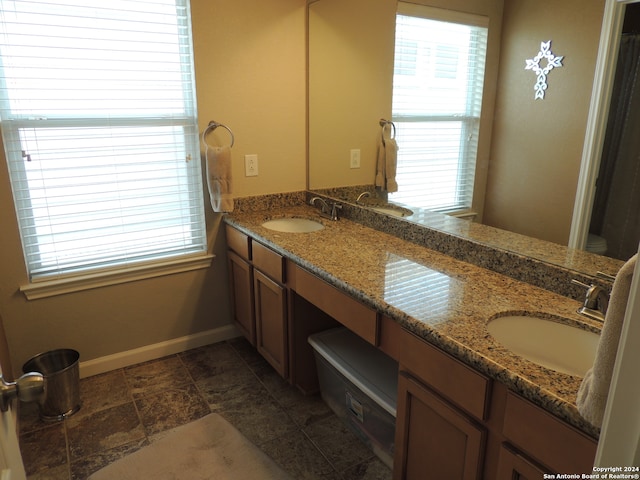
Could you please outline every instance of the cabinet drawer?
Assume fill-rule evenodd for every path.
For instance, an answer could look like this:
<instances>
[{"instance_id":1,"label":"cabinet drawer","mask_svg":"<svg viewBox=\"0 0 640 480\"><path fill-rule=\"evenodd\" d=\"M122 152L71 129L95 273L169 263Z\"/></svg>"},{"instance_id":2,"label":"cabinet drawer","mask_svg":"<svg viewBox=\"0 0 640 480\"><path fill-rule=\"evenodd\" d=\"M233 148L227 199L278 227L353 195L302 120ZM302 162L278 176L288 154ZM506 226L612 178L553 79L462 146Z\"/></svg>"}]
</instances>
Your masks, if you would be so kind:
<instances>
[{"instance_id":1,"label":"cabinet drawer","mask_svg":"<svg viewBox=\"0 0 640 480\"><path fill-rule=\"evenodd\" d=\"M237 253L241 257L247 260L251 260L251 238L238 230L226 224L226 238L228 247Z\"/></svg>"},{"instance_id":2,"label":"cabinet drawer","mask_svg":"<svg viewBox=\"0 0 640 480\"><path fill-rule=\"evenodd\" d=\"M502 444L500 448L498 467L497 480L534 480L544 478L545 473L549 473L547 469L532 462L525 456L511 447L507 444Z\"/></svg>"},{"instance_id":3,"label":"cabinet drawer","mask_svg":"<svg viewBox=\"0 0 640 480\"><path fill-rule=\"evenodd\" d=\"M515 445L532 456L535 460L559 473L574 472L591 473L597 446L597 442L571 426L566 424L541 408L509 391L507 395L503 432L506 437Z\"/></svg>"},{"instance_id":4,"label":"cabinet drawer","mask_svg":"<svg viewBox=\"0 0 640 480\"><path fill-rule=\"evenodd\" d=\"M285 259L284 257L258 242L254 241L252 245L252 255L254 267L258 269L272 279L282 284L285 282Z\"/></svg>"},{"instance_id":5,"label":"cabinet drawer","mask_svg":"<svg viewBox=\"0 0 640 480\"><path fill-rule=\"evenodd\" d=\"M438 348L404 329L394 320L383 316L381 320L380 348L400 363L401 369L404 367L443 396L475 417L482 420L486 419L491 383L489 379Z\"/></svg>"},{"instance_id":6,"label":"cabinet drawer","mask_svg":"<svg viewBox=\"0 0 640 480\"><path fill-rule=\"evenodd\" d=\"M341 291L310 273L300 268L295 269L295 292L302 297L373 345L377 345L377 312L360 303Z\"/></svg>"}]
</instances>

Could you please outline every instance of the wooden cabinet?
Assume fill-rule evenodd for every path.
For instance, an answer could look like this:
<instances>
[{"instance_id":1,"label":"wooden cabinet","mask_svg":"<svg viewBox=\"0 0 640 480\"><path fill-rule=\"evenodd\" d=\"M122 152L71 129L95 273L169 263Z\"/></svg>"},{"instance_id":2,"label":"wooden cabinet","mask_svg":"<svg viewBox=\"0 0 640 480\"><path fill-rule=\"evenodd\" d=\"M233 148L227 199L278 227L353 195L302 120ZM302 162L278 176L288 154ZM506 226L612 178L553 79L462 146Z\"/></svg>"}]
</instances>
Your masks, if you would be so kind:
<instances>
[{"instance_id":1,"label":"wooden cabinet","mask_svg":"<svg viewBox=\"0 0 640 480\"><path fill-rule=\"evenodd\" d=\"M491 385L491 380L440 349L404 329L395 321L383 315L380 324L380 348L388 355L395 359L416 378L420 379L422 383L429 386L444 398L452 402L475 418L482 420L486 418L488 409Z\"/></svg>"},{"instance_id":2,"label":"wooden cabinet","mask_svg":"<svg viewBox=\"0 0 640 480\"><path fill-rule=\"evenodd\" d=\"M378 316L376 311L359 302L343 292L303 269L297 268L295 272L295 288L296 293L373 345L378 345Z\"/></svg>"},{"instance_id":3,"label":"wooden cabinet","mask_svg":"<svg viewBox=\"0 0 640 480\"><path fill-rule=\"evenodd\" d=\"M254 346L256 345L256 331L254 309L253 273L251 265L245 260L230 250L228 253L228 267L230 280L230 292L231 308L233 319L237 326L250 343Z\"/></svg>"},{"instance_id":4,"label":"wooden cabinet","mask_svg":"<svg viewBox=\"0 0 640 480\"><path fill-rule=\"evenodd\" d=\"M282 377L287 378L288 374L287 315L287 293L284 286L285 280L285 258L257 241L252 243L252 254L254 269L254 286L256 337L256 347L262 355Z\"/></svg>"},{"instance_id":5,"label":"wooden cabinet","mask_svg":"<svg viewBox=\"0 0 640 480\"><path fill-rule=\"evenodd\" d=\"M544 478L544 474L549 472L549 470L539 466L517 451L507 444L503 444L500 448L497 476L495 480L538 480Z\"/></svg>"},{"instance_id":6,"label":"wooden cabinet","mask_svg":"<svg viewBox=\"0 0 640 480\"><path fill-rule=\"evenodd\" d=\"M401 373L399 385L394 472L394 480L420 480L424 478L473 479L482 477L503 480L542 478L543 473L590 472L595 456L597 442L531 402L510 391L503 385L495 382L436 347L402 328L397 322L383 316L380 323L380 348L400 363Z\"/></svg>"},{"instance_id":7,"label":"wooden cabinet","mask_svg":"<svg viewBox=\"0 0 640 480\"><path fill-rule=\"evenodd\" d=\"M256 348L282 377L287 378L288 372L287 325L286 291L284 287L275 282L259 271L255 269L254 277L255 312L256 324Z\"/></svg>"},{"instance_id":8,"label":"wooden cabinet","mask_svg":"<svg viewBox=\"0 0 640 480\"><path fill-rule=\"evenodd\" d=\"M508 392L506 400L502 432L506 439L527 457L548 468L550 473L591 473L597 447L596 441L537 406L512 392Z\"/></svg>"},{"instance_id":9,"label":"wooden cabinet","mask_svg":"<svg viewBox=\"0 0 640 480\"><path fill-rule=\"evenodd\" d=\"M400 364L394 462L394 480L418 480L434 478L468 480L482 478L505 480L541 479L545 473L591 472L598 442L573 427L439 348L405 329L396 321L380 314L343 291L286 259L277 252L231 227L227 227L231 297L234 320L243 333L277 372L307 394L317 391L317 379L313 352L307 341L308 335L342 324L396 360Z\"/></svg>"},{"instance_id":10,"label":"wooden cabinet","mask_svg":"<svg viewBox=\"0 0 640 480\"><path fill-rule=\"evenodd\" d=\"M474 480L480 478L484 453L485 430L482 426L441 398L427 387L405 373L399 376L395 453L394 464L394 480L418 480L426 478L457 480Z\"/></svg>"},{"instance_id":11,"label":"wooden cabinet","mask_svg":"<svg viewBox=\"0 0 640 480\"><path fill-rule=\"evenodd\" d=\"M240 330L249 341L284 379L288 377L288 355L287 294L285 286L285 258L234 228L226 226L228 250L231 302L233 319Z\"/></svg>"}]
</instances>

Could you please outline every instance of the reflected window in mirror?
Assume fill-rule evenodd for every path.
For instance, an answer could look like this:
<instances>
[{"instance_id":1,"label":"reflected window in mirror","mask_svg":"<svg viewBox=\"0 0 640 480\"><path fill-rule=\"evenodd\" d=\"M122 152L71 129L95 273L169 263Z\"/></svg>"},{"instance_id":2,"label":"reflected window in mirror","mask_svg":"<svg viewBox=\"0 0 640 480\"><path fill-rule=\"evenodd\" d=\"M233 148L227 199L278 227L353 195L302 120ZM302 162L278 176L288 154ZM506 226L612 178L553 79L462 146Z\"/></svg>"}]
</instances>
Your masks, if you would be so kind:
<instances>
[{"instance_id":1,"label":"reflected window in mirror","mask_svg":"<svg viewBox=\"0 0 640 480\"><path fill-rule=\"evenodd\" d=\"M396 19L396 36L393 85L392 119L396 127L396 139L398 146L396 180L398 184L398 192L389 193L389 200L443 212L468 211L472 205L488 32L488 18L484 17L400 2Z\"/></svg>"}]
</instances>

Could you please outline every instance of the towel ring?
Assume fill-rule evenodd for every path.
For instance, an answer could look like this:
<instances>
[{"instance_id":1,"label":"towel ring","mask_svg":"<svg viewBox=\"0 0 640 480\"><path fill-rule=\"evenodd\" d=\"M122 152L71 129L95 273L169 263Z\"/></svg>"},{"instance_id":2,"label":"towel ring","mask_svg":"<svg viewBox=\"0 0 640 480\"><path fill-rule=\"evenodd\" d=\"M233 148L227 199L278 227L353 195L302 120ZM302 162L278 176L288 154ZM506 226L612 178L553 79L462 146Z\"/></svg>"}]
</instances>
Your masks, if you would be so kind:
<instances>
[{"instance_id":1,"label":"towel ring","mask_svg":"<svg viewBox=\"0 0 640 480\"><path fill-rule=\"evenodd\" d=\"M208 146L206 139L206 135L214 130L218 127L222 127L228 131L231 137L230 147L233 147L234 143L234 135L229 127L221 123L214 121L210 121L207 127L204 131L202 135L202 140L205 145Z\"/></svg>"},{"instance_id":2,"label":"towel ring","mask_svg":"<svg viewBox=\"0 0 640 480\"><path fill-rule=\"evenodd\" d=\"M381 118L378 124L382 127L383 131L386 126L390 125L392 129L392 134L391 139L395 138L396 134L396 129L395 124L391 121Z\"/></svg>"}]
</instances>

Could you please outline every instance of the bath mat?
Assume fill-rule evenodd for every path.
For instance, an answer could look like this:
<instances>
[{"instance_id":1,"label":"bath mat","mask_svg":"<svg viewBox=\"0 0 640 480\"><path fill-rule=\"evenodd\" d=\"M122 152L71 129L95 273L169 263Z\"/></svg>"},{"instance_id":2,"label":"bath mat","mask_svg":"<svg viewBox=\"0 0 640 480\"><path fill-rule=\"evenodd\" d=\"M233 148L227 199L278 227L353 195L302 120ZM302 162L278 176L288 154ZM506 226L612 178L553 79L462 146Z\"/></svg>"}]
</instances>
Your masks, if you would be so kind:
<instances>
[{"instance_id":1,"label":"bath mat","mask_svg":"<svg viewBox=\"0 0 640 480\"><path fill-rule=\"evenodd\" d=\"M291 479L275 463L218 414L210 414L200 419L174 429L155 442L103 468L89 477L89 480L139 480L143 479L164 480L203 480L207 479L224 480L276 480Z\"/></svg>"}]
</instances>

